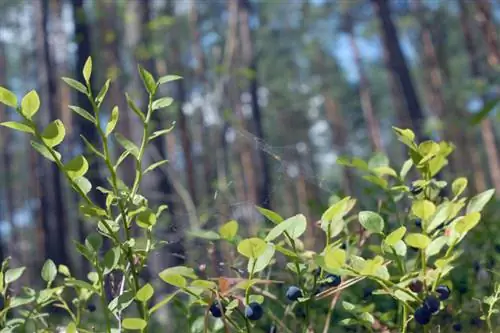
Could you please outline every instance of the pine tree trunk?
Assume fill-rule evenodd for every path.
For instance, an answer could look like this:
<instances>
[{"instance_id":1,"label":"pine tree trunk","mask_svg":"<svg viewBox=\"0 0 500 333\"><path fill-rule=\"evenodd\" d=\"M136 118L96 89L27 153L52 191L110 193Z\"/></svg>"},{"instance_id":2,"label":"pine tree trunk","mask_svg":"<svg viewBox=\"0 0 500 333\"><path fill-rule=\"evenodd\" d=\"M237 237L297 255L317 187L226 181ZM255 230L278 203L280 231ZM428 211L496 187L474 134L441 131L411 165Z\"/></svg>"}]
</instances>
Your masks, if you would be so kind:
<instances>
[{"instance_id":1,"label":"pine tree trunk","mask_svg":"<svg viewBox=\"0 0 500 333\"><path fill-rule=\"evenodd\" d=\"M381 25L384 45L387 50L388 58L391 70L398 79L406 104L412 124L413 129L417 136L421 140L425 138L423 128L425 117L420 105L420 103L409 72L407 64L400 46L399 39L395 26L392 20L388 0L371 0L375 8L376 14Z\"/></svg>"},{"instance_id":2,"label":"pine tree trunk","mask_svg":"<svg viewBox=\"0 0 500 333\"><path fill-rule=\"evenodd\" d=\"M486 40L487 45L488 49L488 63L492 66L499 65L500 55L498 45L496 28L491 15L491 4L489 0L476 0L475 3L478 11L476 16L480 26L482 32Z\"/></svg>"}]
</instances>

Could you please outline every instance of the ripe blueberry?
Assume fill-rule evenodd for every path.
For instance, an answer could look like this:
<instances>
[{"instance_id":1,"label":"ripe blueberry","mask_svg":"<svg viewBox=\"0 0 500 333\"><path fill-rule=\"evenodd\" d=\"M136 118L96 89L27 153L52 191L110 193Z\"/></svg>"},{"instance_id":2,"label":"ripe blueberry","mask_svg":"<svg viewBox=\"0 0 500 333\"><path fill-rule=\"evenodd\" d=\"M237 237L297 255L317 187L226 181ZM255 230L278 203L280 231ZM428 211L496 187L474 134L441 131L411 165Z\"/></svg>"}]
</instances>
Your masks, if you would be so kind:
<instances>
[{"instance_id":1,"label":"ripe blueberry","mask_svg":"<svg viewBox=\"0 0 500 333\"><path fill-rule=\"evenodd\" d=\"M94 312L96 310L96 306L93 304L91 303L87 305L87 310L90 312Z\"/></svg>"},{"instance_id":2,"label":"ripe blueberry","mask_svg":"<svg viewBox=\"0 0 500 333\"><path fill-rule=\"evenodd\" d=\"M328 274L326 278L326 280L325 284L329 286L330 287L336 287L341 284L341 277L337 275L332 274Z\"/></svg>"},{"instance_id":3,"label":"ripe blueberry","mask_svg":"<svg viewBox=\"0 0 500 333\"><path fill-rule=\"evenodd\" d=\"M453 323L453 327L452 325L454 331L457 332L461 332L462 330L462 325L459 323L455 323L454 325Z\"/></svg>"},{"instance_id":4,"label":"ripe blueberry","mask_svg":"<svg viewBox=\"0 0 500 333\"><path fill-rule=\"evenodd\" d=\"M482 320L478 317L473 317L472 319L471 317L470 324L473 326L480 327L478 328L482 327Z\"/></svg>"},{"instance_id":5,"label":"ripe blueberry","mask_svg":"<svg viewBox=\"0 0 500 333\"><path fill-rule=\"evenodd\" d=\"M419 218L415 220L415 223L416 227L420 228L421 230L422 226L422 220Z\"/></svg>"},{"instance_id":6,"label":"ripe blueberry","mask_svg":"<svg viewBox=\"0 0 500 333\"><path fill-rule=\"evenodd\" d=\"M302 297L302 293L300 289L296 286L291 286L287 289L286 293L286 297L291 301L295 301L300 297Z\"/></svg>"},{"instance_id":7,"label":"ripe blueberry","mask_svg":"<svg viewBox=\"0 0 500 333\"><path fill-rule=\"evenodd\" d=\"M253 321L259 320L263 315L263 309L261 305L256 302L252 302L246 306L245 309L245 317Z\"/></svg>"},{"instance_id":8,"label":"ripe blueberry","mask_svg":"<svg viewBox=\"0 0 500 333\"><path fill-rule=\"evenodd\" d=\"M219 318L222 317L222 312L223 307L220 306L219 301L214 301L211 305L209 309L209 310L211 313L215 318Z\"/></svg>"},{"instance_id":9,"label":"ripe blueberry","mask_svg":"<svg viewBox=\"0 0 500 333\"><path fill-rule=\"evenodd\" d=\"M415 279L414 280L413 279L409 285L410 290L416 293L420 293L423 289L423 285L422 281Z\"/></svg>"},{"instance_id":10,"label":"ripe blueberry","mask_svg":"<svg viewBox=\"0 0 500 333\"><path fill-rule=\"evenodd\" d=\"M421 325L425 325L430 322L431 317L431 313L428 308L427 308L425 306L417 308L414 314L414 317L417 323Z\"/></svg>"},{"instance_id":11,"label":"ripe blueberry","mask_svg":"<svg viewBox=\"0 0 500 333\"><path fill-rule=\"evenodd\" d=\"M295 310L295 316L298 318L302 318L302 319L306 318L306 314L303 308L301 307L297 307Z\"/></svg>"},{"instance_id":12,"label":"ripe blueberry","mask_svg":"<svg viewBox=\"0 0 500 333\"><path fill-rule=\"evenodd\" d=\"M450 294L450 290L448 286L444 285L441 285L437 286L435 291L439 294L439 299L441 300L445 300L449 298Z\"/></svg>"},{"instance_id":13,"label":"ripe blueberry","mask_svg":"<svg viewBox=\"0 0 500 333\"><path fill-rule=\"evenodd\" d=\"M417 186L411 185L410 187L410 191L413 195L417 195L422 192L423 189L419 186Z\"/></svg>"},{"instance_id":14,"label":"ripe blueberry","mask_svg":"<svg viewBox=\"0 0 500 333\"><path fill-rule=\"evenodd\" d=\"M430 313L434 314L438 312L440 307L440 302L438 298L432 295L429 296L428 295L424 301L424 303L423 307L427 308L430 312Z\"/></svg>"}]
</instances>

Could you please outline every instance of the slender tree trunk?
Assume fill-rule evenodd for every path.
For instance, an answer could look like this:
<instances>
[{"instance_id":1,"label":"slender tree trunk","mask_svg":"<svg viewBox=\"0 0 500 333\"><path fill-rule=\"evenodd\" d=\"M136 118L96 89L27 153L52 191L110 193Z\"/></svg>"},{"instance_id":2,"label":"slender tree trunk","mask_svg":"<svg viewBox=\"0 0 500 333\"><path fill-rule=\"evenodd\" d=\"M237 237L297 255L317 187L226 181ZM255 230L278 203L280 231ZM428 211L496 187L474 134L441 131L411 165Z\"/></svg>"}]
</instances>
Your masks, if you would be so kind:
<instances>
[{"instance_id":1,"label":"slender tree trunk","mask_svg":"<svg viewBox=\"0 0 500 333\"><path fill-rule=\"evenodd\" d=\"M407 109L411 119L414 131L419 139L424 139L423 128L425 117L420 106L420 103L409 72L407 64L400 46L399 39L395 26L392 20L388 0L371 0L375 8L375 10L381 25L384 44L387 50L388 58L391 70L398 79L405 99Z\"/></svg>"},{"instance_id":2,"label":"slender tree trunk","mask_svg":"<svg viewBox=\"0 0 500 333\"><path fill-rule=\"evenodd\" d=\"M55 237L58 241L53 245L55 250L53 260L58 264L64 264L71 267L69 260L66 242L68 238L67 227L67 216L64 197L64 192L60 172L55 163L51 163L50 167L47 171L51 181L51 208L55 225L54 232ZM41 24L39 33L41 33L42 42L37 44L40 49L37 55L40 59L39 63L41 68L44 72L40 79L45 81L41 81L41 86L46 87L44 90L46 92L45 96L48 103L49 110L52 120L60 118L61 113L58 102L58 95L55 71L51 70L54 66L48 39L48 30L49 0L38 0L42 3L40 8Z\"/></svg>"},{"instance_id":3,"label":"slender tree trunk","mask_svg":"<svg viewBox=\"0 0 500 333\"><path fill-rule=\"evenodd\" d=\"M360 51L356 42L352 27L349 27L348 31L349 39L354 58L359 79L360 91L360 98L363 114L368 127L370 140L374 151L382 152L384 151L382 141L379 123L375 116L373 101L371 96L370 85L363 67ZM352 21L347 24L352 24Z\"/></svg>"},{"instance_id":4,"label":"slender tree trunk","mask_svg":"<svg viewBox=\"0 0 500 333\"><path fill-rule=\"evenodd\" d=\"M262 114L258 100L258 60L254 50L254 44L249 22L250 12L250 4L243 0L244 4L241 9L240 18L240 29L243 51L243 56L245 64L250 70L253 73L249 83L249 90L251 98L252 113L254 124L254 129L255 139L262 142L265 140L262 119ZM269 168L269 158L264 150L256 147L259 158L259 167L260 175L258 184L258 205L269 209L271 205L270 199L271 179Z\"/></svg>"},{"instance_id":5,"label":"slender tree trunk","mask_svg":"<svg viewBox=\"0 0 500 333\"><path fill-rule=\"evenodd\" d=\"M498 46L497 35L496 28L491 15L491 2L488 0L476 0L475 2L477 10L477 14L476 16L480 26L482 33L485 37L488 49L488 62L491 66L495 66L499 64L500 58L500 52Z\"/></svg>"},{"instance_id":6,"label":"slender tree trunk","mask_svg":"<svg viewBox=\"0 0 500 333\"><path fill-rule=\"evenodd\" d=\"M4 185L4 192L1 197L5 197L6 205L0 205L1 212L0 219L10 221L10 233L17 233L16 228L12 228L13 213L10 201L12 201L15 193L11 185L12 174L10 168L10 152L12 143L11 136L11 131L3 127L0 131L0 158L2 162L0 166L0 174L4 175L3 181ZM7 81L7 76L6 72L7 68L7 61L5 52L5 48L2 42L0 42L0 81L4 85ZM0 232L0 261L4 259L6 254L5 245L9 248L8 239L4 237L3 232ZM5 104L0 103L0 122L8 121L9 117L7 116ZM5 238L7 244L2 243Z\"/></svg>"},{"instance_id":7,"label":"slender tree trunk","mask_svg":"<svg viewBox=\"0 0 500 333\"><path fill-rule=\"evenodd\" d=\"M486 118L481 123L481 133L487 156L489 169L493 184L496 190L496 196L500 198L500 167L497 147L495 141L493 126L490 119ZM475 46L471 31L470 21L468 17L468 13L465 1L463 0L459 0L459 4L461 9L461 25L464 36L464 41L468 52L470 69L473 77L479 77L481 74L481 70L477 62L478 60L474 51L475 50Z\"/></svg>"}]
</instances>

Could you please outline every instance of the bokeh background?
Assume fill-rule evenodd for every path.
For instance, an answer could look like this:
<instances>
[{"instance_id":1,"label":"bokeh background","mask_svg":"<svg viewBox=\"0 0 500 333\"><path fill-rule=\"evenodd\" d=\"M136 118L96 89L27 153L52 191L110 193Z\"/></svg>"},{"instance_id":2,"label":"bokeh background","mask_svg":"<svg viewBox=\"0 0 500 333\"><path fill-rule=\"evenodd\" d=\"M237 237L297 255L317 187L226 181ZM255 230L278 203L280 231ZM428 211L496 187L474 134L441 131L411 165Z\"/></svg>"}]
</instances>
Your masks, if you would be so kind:
<instances>
[{"instance_id":1,"label":"bokeh background","mask_svg":"<svg viewBox=\"0 0 500 333\"><path fill-rule=\"evenodd\" d=\"M113 81L101 116L107 118L115 104L122 110L118 130L130 140L138 140L141 128L126 102L125 91L142 109L147 101L136 65L141 64L157 77L170 73L184 77L161 87L160 95L174 97L175 104L158 114L156 124L162 128L174 126L171 133L153 144L146 157L150 161L166 158L170 162L147 175L142 191L154 205L168 204L169 210L160 224L157 236L170 242L151 262L151 271L183 263L219 265L208 261L206 248L191 236L211 237L209 231L234 218L250 233L258 230L264 222L253 206L269 207L287 217L302 212L313 225L333 196L351 195L359 198L360 206L371 207L379 198L376 186L335 162L343 155L365 159L385 153L397 171L407 157L405 151L392 133L391 126L413 129L420 141L427 138L452 141L457 147L445 172L440 176L449 181L461 175L469 178L468 195L494 187L500 195L498 87L500 2L484 0L331 0L0 0L0 83L20 96L35 88L43 100L38 122L45 124L58 117L67 126L66 144L60 149L65 160L86 150L80 135L94 142L97 133L67 107L74 104L90 110L85 98L69 89L60 78L64 76L81 79L81 67L90 54L94 60L93 85L97 92L108 77ZM48 256L83 276L89 267L74 251L72 239L82 240L96 225L78 218L78 200L53 166L36 153L25 135L2 128L0 134L0 255L13 257L13 263L29 266L22 283L39 284L39 268ZM493 249L492 228L476 231L478 251ZM105 168L94 160L90 175L95 187L106 184ZM16 120L16 113L0 104L0 121ZM133 165L125 162L120 177L128 184L133 176ZM113 141L116 158L122 149ZM492 215L489 223L498 222L498 215ZM95 200L103 200L98 191L94 191ZM316 242L310 233L309 244Z\"/></svg>"}]
</instances>

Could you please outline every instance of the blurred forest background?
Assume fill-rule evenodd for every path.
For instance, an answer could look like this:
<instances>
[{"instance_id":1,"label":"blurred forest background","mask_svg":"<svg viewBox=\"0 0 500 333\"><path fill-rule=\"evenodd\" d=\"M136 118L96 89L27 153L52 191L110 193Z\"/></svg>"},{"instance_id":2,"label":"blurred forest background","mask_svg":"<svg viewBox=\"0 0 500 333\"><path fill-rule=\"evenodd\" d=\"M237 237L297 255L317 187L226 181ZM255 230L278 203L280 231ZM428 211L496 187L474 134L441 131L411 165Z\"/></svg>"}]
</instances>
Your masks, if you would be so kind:
<instances>
[{"instance_id":1,"label":"blurred forest background","mask_svg":"<svg viewBox=\"0 0 500 333\"><path fill-rule=\"evenodd\" d=\"M255 233L264 221L253 206L268 207L288 217L301 211L314 224L333 196L351 195L360 199L360 206L374 203L372 184L336 163L341 155L368 159L375 153L387 155L397 170L407 157L401 144L397 143L390 127L412 128L421 140L426 138L450 140L458 146L443 177L449 181L458 176L469 176L469 195L494 186L500 195L499 118L495 108L500 96L498 87L500 2L484 0L348 0L338 1L314 0L0 0L0 84L20 95L36 88L42 99L41 123L57 118L63 119L71 144L63 146L61 153L68 159L86 149L80 136L93 143L97 133L67 107L74 104L90 110L84 95L74 93L59 77L64 76L81 79L81 68L89 55L93 55L95 90L99 89L108 77L113 81L105 103L106 117L115 104L123 111L128 108L124 92L142 108L147 101L136 67L138 62L155 75L176 74L185 78L162 86L160 95L173 97L176 104L159 113L156 121L162 128L176 126L147 153L150 160L168 158L169 162L148 175L142 193L157 205L167 203L169 208L156 236L169 242L162 254L151 261L151 271L189 261L206 264L207 245L197 246L192 236L210 237L210 230L234 218ZM72 239L81 239L96 226L87 221L79 221L77 199L54 166L37 154L24 135L0 128L0 208L1 256L11 255L15 264L39 268L48 257L82 275L89 269L73 249ZM119 132L133 140L138 138L135 115L129 109L120 117ZM106 184L104 167L94 163L90 173L93 184ZM134 172L133 165L125 161L121 178L128 184ZM33 283L39 279L37 269L29 269L22 282ZM0 106L0 122L14 118L15 113ZM314 232L306 240L314 244ZM104 199L94 190L95 199Z\"/></svg>"}]
</instances>

